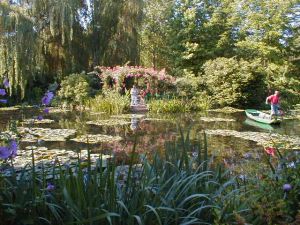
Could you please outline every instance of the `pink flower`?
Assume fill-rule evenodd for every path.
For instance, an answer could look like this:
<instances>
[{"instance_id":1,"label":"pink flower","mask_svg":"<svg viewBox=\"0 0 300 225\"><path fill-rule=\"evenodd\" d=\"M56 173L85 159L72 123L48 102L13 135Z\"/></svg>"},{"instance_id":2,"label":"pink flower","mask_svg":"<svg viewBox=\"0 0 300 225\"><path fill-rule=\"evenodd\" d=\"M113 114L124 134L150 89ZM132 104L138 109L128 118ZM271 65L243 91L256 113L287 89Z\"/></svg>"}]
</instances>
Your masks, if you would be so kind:
<instances>
[{"instance_id":1,"label":"pink flower","mask_svg":"<svg viewBox=\"0 0 300 225\"><path fill-rule=\"evenodd\" d=\"M275 155L275 151L276 149L272 147L266 147L265 150L266 153L274 157Z\"/></svg>"}]
</instances>

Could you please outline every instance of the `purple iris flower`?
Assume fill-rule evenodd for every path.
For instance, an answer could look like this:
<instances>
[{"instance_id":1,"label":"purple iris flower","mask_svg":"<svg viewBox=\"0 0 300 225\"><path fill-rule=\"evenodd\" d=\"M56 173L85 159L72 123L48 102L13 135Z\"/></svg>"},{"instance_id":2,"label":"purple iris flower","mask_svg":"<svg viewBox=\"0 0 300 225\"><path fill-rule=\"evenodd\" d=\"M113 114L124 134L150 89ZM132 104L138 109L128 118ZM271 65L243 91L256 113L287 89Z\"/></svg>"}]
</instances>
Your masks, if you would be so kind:
<instances>
[{"instance_id":1,"label":"purple iris flower","mask_svg":"<svg viewBox=\"0 0 300 225\"><path fill-rule=\"evenodd\" d=\"M48 184L46 190L48 191L52 191L56 188L55 187L53 184L49 183Z\"/></svg>"},{"instance_id":2,"label":"purple iris flower","mask_svg":"<svg viewBox=\"0 0 300 225\"><path fill-rule=\"evenodd\" d=\"M14 140L13 139L10 143L10 146L9 146L11 153L11 157L15 157L17 155L18 147L18 143Z\"/></svg>"},{"instance_id":3,"label":"purple iris flower","mask_svg":"<svg viewBox=\"0 0 300 225\"><path fill-rule=\"evenodd\" d=\"M7 99L0 99L0 103L6 104L7 103Z\"/></svg>"},{"instance_id":4,"label":"purple iris flower","mask_svg":"<svg viewBox=\"0 0 300 225\"><path fill-rule=\"evenodd\" d=\"M11 140L8 146L0 146L0 159L1 157L4 161L5 160L9 158L14 158L17 154L18 148L18 144L15 140Z\"/></svg>"},{"instance_id":5,"label":"purple iris flower","mask_svg":"<svg viewBox=\"0 0 300 225\"><path fill-rule=\"evenodd\" d=\"M49 114L49 108L46 108L42 111L46 114Z\"/></svg>"},{"instance_id":6,"label":"purple iris flower","mask_svg":"<svg viewBox=\"0 0 300 225\"><path fill-rule=\"evenodd\" d=\"M292 188L293 187L289 184L284 184L283 186L283 190L286 192L290 191Z\"/></svg>"},{"instance_id":7,"label":"purple iris flower","mask_svg":"<svg viewBox=\"0 0 300 225\"><path fill-rule=\"evenodd\" d=\"M8 159L10 155L10 152L8 147L6 146L0 146L0 158L4 160Z\"/></svg>"},{"instance_id":8,"label":"purple iris flower","mask_svg":"<svg viewBox=\"0 0 300 225\"><path fill-rule=\"evenodd\" d=\"M5 89L0 89L0 96L5 96L6 94L6 93Z\"/></svg>"},{"instance_id":9,"label":"purple iris flower","mask_svg":"<svg viewBox=\"0 0 300 225\"><path fill-rule=\"evenodd\" d=\"M47 106L48 105L50 104L54 96L53 92L47 91L43 98L42 99L42 104Z\"/></svg>"},{"instance_id":10,"label":"purple iris flower","mask_svg":"<svg viewBox=\"0 0 300 225\"><path fill-rule=\"evenodd\" d=\"M39 121L43 120L43 116L41 115L40 114L37 118L38 121L39 119Z\"/></svg>"},{"instance_id":11,"label":"purple iris flower","mask_svg":"<svg viewBox=\"0 0 300 225\"><path fill-rule=\"evenodd\" d=\"M9 88L10 83L9 82L8 78L5 78L3 82L3 84L5 88Z\"/></svg>"}]
</instances>

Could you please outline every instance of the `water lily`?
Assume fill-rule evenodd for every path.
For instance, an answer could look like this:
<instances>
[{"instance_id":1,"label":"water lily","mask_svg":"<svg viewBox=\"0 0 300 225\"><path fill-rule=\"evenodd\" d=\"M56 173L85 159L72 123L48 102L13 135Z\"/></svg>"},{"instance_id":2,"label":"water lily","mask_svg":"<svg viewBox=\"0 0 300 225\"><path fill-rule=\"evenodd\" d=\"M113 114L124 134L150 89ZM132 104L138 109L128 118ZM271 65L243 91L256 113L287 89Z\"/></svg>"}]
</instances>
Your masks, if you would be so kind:
<instances>
[{"instance_id":1,"label":"water lily","mask_svg":"<svg viewBox=\"0 0 300 225\"><path fill-rule=\"evenodd\" d=\"M266 147L265 150L266 153L274 157L275 156L275 152L277 150L273 147Z\"/></svg>"},{"instance_id":2,"label":"water lily","mask_svg":"<svg viewBox=\"0 0 300 225\"><path fill-rule=\"evenodd\" d=\"M284 184L283 186L283 190L286 192L290 191L292 188L293 187L289 184Z\"/></svg>"},{"instance_id":3,"label":"water lily","mask_svg":"<svg viewBox=\"0 0 300 225\"><path fill-rule=\"evenodd\" d=\"M47 91L43 98L42 99L42 104L46 106L48 106L51 102L54 96L53 92Z\"/></svg>"},{"instance_id":4,"label":"water lily","mask_svg":"<svg viewBox=\"0 0 300 225\"><path fill-rule=\"evenodd\" d=\"M4 89L0 89L0 96L5 96L6 94L6 90Z\"/></svg>"}]
</instances>

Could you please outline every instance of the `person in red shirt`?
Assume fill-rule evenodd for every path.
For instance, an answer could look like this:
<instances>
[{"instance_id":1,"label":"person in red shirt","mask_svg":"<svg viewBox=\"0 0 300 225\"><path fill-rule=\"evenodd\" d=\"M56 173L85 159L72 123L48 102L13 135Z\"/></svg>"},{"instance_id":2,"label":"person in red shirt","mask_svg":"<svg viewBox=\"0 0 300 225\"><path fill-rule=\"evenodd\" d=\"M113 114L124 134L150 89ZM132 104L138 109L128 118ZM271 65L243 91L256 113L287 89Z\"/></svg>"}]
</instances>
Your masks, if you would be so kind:
<instances>
[{"instance_id":1,"label":"person in red shirt","mask_svg":"<svg viewBox=\"0 0 300 225\"><path fill-rule=\"evenodd\" d=\"M274 94L267 97L266 100L266 104L271 104L271 116L274 116L272 115L278 116L279 114L279 107L280 99L280 95L279 91L275 91L275 93Z\"/></svg>"}]
</instances>

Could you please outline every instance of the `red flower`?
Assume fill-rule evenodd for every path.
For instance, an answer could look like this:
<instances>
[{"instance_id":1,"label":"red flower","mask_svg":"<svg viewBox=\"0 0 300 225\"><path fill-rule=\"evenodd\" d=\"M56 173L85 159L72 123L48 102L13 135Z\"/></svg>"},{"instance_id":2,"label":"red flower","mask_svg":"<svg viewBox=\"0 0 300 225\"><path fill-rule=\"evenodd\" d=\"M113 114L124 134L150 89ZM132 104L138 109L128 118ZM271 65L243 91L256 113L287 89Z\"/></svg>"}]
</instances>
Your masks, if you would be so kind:
<instances>
[{"instance_id":1,"label":"red flower","mask_svg":"<svg viewBox=\"0 0 300 225\"><path fill-rule=\"evenodd\" d=\"M274 157L275 155L275 151L276 149L272 147L266 147L265 150L266 153Z\"/></svg>"}]
</instances>

